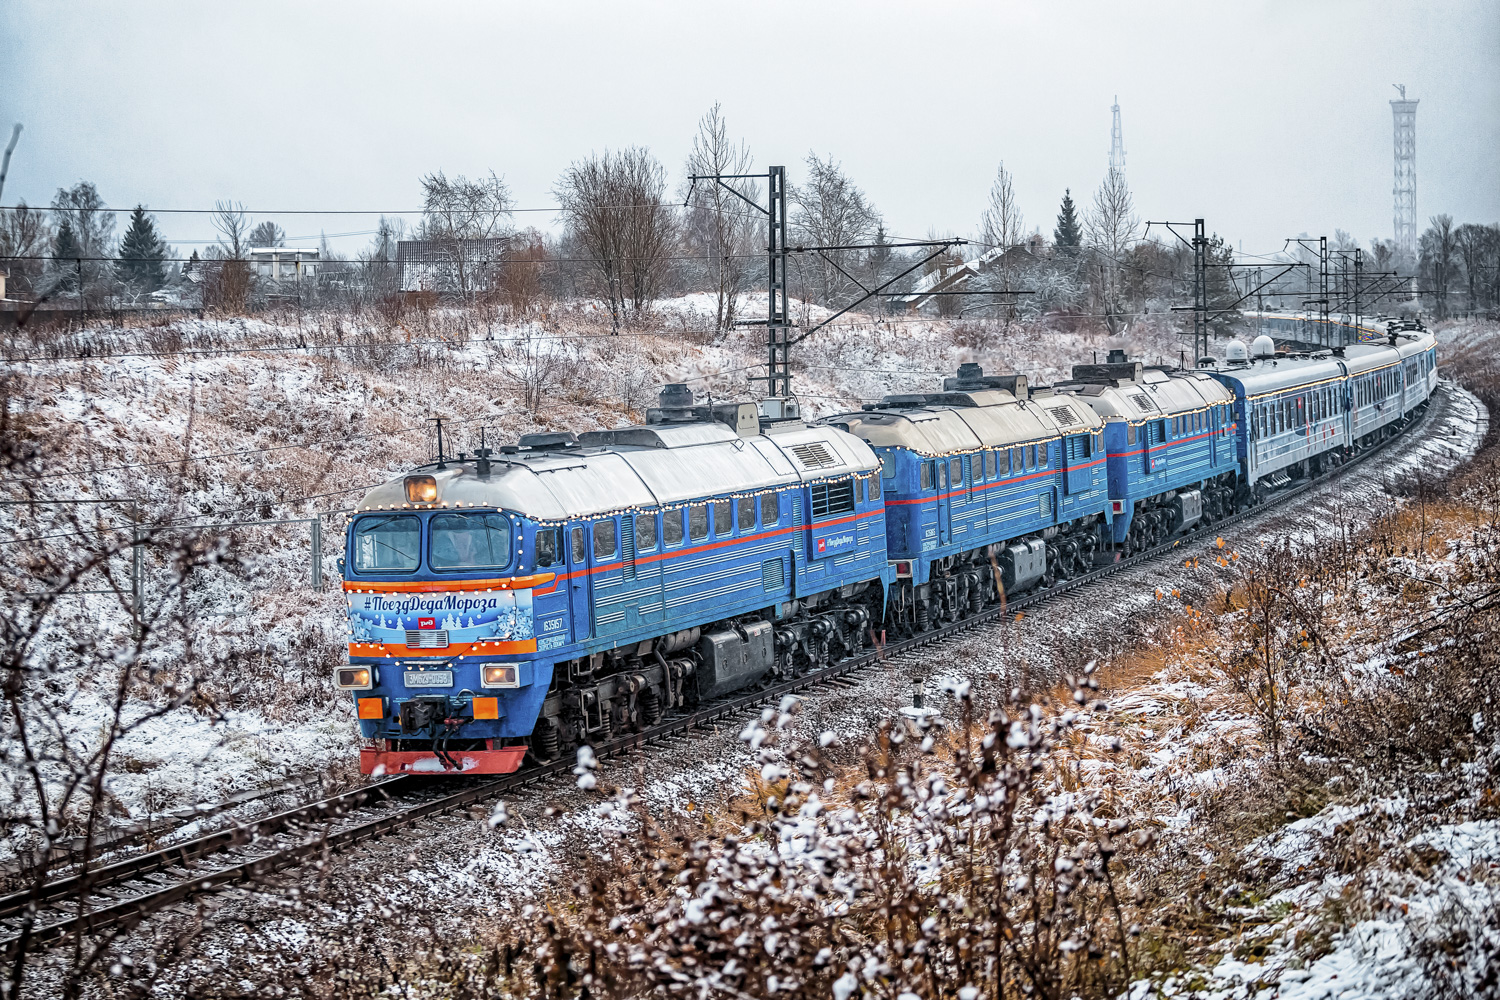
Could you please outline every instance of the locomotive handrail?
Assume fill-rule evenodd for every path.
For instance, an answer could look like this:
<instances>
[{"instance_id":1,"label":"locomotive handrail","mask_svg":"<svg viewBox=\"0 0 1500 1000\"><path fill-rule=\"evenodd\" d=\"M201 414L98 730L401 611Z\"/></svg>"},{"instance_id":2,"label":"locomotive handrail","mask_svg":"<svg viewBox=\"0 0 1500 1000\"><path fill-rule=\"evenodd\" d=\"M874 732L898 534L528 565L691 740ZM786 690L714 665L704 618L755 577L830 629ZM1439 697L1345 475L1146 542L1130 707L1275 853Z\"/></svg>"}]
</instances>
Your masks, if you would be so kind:
<instances>
[{"instance_id":1,"label":"locomotive handrail","mask_svg":"<svg viewBox=\"0 0 1500 1000\"><path fill-rule=\"evenodd\" d=\"M344 581L341 588L347 592L371 592L375 593L396 592L418 593L427 592L458 592L521 589L529 589L552 582L558 575L554 573L539 573L529 575L505 578L475 580L401 581Z\"/></svg>"}]
</instances>

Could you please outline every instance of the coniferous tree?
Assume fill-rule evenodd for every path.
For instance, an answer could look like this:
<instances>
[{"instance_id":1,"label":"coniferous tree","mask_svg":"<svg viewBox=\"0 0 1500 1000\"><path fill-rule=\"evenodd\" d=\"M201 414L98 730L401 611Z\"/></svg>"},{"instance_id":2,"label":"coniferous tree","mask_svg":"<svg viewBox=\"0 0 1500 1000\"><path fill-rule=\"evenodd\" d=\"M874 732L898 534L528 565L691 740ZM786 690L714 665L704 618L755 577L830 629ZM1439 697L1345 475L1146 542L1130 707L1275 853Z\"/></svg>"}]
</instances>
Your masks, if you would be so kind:
<instances>
[{"instance_id":1,"label":"coniferous tree","mask_svg":"<svg viewBox=\"0 0 1500 1000\"><path fill-rule=\"evenodd\" d=\"M1065 194L1061 204L1061 210L1057 218L1057 223L1054 233L1054 243L1060 249L1070 253L1081 246L1082 233L1075 207L1070 195L1070 189L1065 189Z\"/></svg>"},{"instance_id":2,"label":"coniferous tree","mask_svg":"<svg viewBox=\"0 0 1500 1000\"><path fill-rule=\"evenodd\" d=\"M83 252L71 222L65 219L60 224L54 241L53 254L54 287L63 290L77 290L77 272Z\"/></svg>"},{"instance_id":3,"label":"coniferous tree","mask_svg":"<svg viewBox=\"0 0 1500 1000\"><path fill-rule=\"evenodd\" d=\"M122 280L148 293L161 288L165 282L165 271L163 262L166 254L166 248L155 229L154 222L139 204L132 214L129 226L120 244L117 271Z\"/></svg>"}]
</instances>

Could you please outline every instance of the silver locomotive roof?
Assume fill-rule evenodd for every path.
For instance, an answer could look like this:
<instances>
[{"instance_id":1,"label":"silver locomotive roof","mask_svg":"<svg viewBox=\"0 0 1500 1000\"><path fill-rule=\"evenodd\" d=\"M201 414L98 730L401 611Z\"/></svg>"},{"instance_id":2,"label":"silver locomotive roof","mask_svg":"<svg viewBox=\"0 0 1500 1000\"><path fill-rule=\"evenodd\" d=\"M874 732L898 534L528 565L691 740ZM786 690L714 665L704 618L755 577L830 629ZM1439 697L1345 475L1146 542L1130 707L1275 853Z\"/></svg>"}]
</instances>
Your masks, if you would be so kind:
<instances>
[{"instance_id":1,"label":"silver locomotive roof","mask_svg":"<svg viewBox=\"0 0 1500 1000\"><path fill-rule=\"evenodd\" d=\"M1108 364L1074 365L1072 379L1054 386L1054 393L1073 397L1085 404L1106 421L1119 420L1138 424L1146 421L1199 411L1208 406L1231 401L1232 395L1206 372L1160 367L1145 367L1142 363L1123 360L1123 352L1111 352L1111 360Z\"/></svg>"},{"instance_id":2,"label":"silver locomotive roof","mask_svg":"<svg viewBox=\"0 0 1500 1000\"><path fill-rule=\"evenodd\" d=\"M942 392L890 395L877 404L868 404L860 411L827 416L822 422L848 431L875 447L901 447L928 458L1047 441L1064 435L1092 433L1103 424L1090 408L1042 389L1033 395L1025 376L985 376L978 365L964 364L957 378L945 379Z\"/></svg>"},{"instance_id":3,"label":"silver locomotive roof","mask_svg":"<svg viewBox=\"0 0 1500 1000\"><path fill-rule=\"evenodd\" d=\"M437 484L437 507L502 508L540 521L557 522L631 508L651 507L728 494L744 494L819 479L868 473L878 468L878 460L865 442L834 427L808 425L799 420L760 421L752 404L740 404L734 427L722 422L723 416L586 433L567 445L525 449L508 448L488 460L448 461L442 469L424 468L419 472L433 476ZM425 508L428 504L407 504L404 475L369 490L356 511Z\"/></svg>"}]
</instances>

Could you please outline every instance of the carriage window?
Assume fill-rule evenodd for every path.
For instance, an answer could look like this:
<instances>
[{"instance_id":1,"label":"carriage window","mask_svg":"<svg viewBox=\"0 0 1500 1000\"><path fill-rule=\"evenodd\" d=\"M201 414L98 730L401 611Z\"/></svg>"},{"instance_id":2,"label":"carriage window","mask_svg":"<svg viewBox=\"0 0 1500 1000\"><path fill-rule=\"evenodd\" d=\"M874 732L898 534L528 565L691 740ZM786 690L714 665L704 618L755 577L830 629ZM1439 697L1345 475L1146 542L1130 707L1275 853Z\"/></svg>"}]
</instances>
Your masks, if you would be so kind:
<instances>
[{"instance_id":1,"label":"carriage window","mask_svg":"<svg viewBox=\"0 0 1500 1000\"><path fill-rule=\"evenodd\" d=\"M667 545L673 545L680 544L683 539L683 512L680 508L663 512L663 542Z\"/></svg>"},{"instance_id":2,"label":"carriage window","mask_svg":"<svg viewBox=\"0 0 1500 1000\"><path fill-rule=\"evenodd\" d=\"M612 518L594 522L593 529L593 553L595 560L612 556L616 553L617 545L617 534L615 522Z\"/></svg>"},{"instance_id":3,"label":"carriage window","mask_svg":"<svg viewBox=\"0 0 1500 1000\"><path fill-rule=\"evenodd\" d=\"M737 500L738 525L741 531L752 530L755 526L756 517L755 508L755 500L751 497L744 497Z\"/></svg>"},{"instance_id":4,"label":"carriage window","mask_svg":"<svg viewBox=\"0 0 1500 1000\"><path fill-rule=\"evenodd\" d=\"M773 525L779 522L779 503L777 494L764 494L760 499L760 516L762 525Z\"/></svg>"},{"instance_id":5,"label":"carriage window","mask_svg":"<svg viewBox=\"0 0 1500 1000\"><path fill-rule=\"evenodd\" d=\"M508 518L497 514L443 514L432 517L430 562L433 569L445 569L506 566L510 561L512 549L511 540L512 527Z\"/></svg>"},{"instance_id":6,"label":"carriage window","mask_svg":"<svg viewBox=\"0 0 1500 1000\"><path fill-rule=\"evenodd\" d=\"M932 463L923 462L920 466L920 487L923 491L933 489L933 470Z\"/></svg>"},{"instance_id":7,"label":"carriage window","mask_svg":"<svg viewBox=\"0 0 1500 1000\"><path fill-rule=\"evenodd\" d=\"M656 515L652 513L639 514L635 519L636 541L636 552L651 550L656 546L657 534Z\"/></svg>"},{"instance_id":8,"label":"carriage window","mask_svg":"<svg viewBox=\"0 0 1500 1000\"><path fill-rule=\"evenodd\" d=\"M581 565L585 563L587 556L584 535L582 527L572 527L571 532L571 544L572 560L575 565Z\"/></svg>"},{"instance_id":9,"label":"carriage window","mask_svg":"<svg viewBox=\"0 0 1500 1000\"><path fill-rule=\"evenodd\" d=\"M690 539L696 541L708 536L708 510L706 504L693 504L688 509L688 526Z\"/></svg>"},{"instance_id":10,"label":"carriage window","mask_svg":"<svg viewBox=\"0 0 1500 1000\"><path fill-rule=\"evenodd\" d=\"M357 572L406 572L416 569L419 561L420 522L416 517L407 515L362 518L355 528L353 549L354 567Z\"/></svg>"},{"instance_id":11,"label":"carriage window","mask_svg":"<svg viewBox=\"0 0 1500 1000\"><path fill-rule=\"evenodd\" d=\"M554 565L558 560L558 552L559 546L558 529L539 529L535 535L535 563L537 567L548 567Z\"/></svg>"},{"instance_id":12,"label":"carriage window","mask_svg":"<svg viewBox=\"0 0 1500 1000\"><path fill-rule=\"evenodd\" d=\"M731 533L733 526L732 502L726 499L713 501L714 527L715 534L722 535Z\"/></svg>"},{"instance_id":13,"label":"carriage window","mask_svg":"<svg viewBox=\"0 0 1500 1000\"><path fill-rule=\"evenodd\" d=\"M853 483L847 480L832 482L819 482L810 486L811 506L812 517L818 518L850 513L854 511Z\"/></svg>"}]
</instances>

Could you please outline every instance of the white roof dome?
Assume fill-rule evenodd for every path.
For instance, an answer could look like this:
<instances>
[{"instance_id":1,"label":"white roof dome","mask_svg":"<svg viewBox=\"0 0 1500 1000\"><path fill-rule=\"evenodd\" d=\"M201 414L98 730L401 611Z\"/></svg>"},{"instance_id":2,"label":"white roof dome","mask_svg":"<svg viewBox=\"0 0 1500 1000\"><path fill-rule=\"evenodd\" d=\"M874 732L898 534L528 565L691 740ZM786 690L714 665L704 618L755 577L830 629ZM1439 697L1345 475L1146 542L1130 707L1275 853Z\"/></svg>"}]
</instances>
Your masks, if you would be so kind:
<instances>
[{"instance_id":1,"label":"white roof dome","mask_svg":"<svg viewBox=\"0 0 1500 1000\"><path fill-rule=\"evenodd\" d=\"M1274 356L1275 352L1275 348L1274 341L1268 335L1260 335L1252 342L1251 349L1252 354L1258 358L1266 358Z\"/></svg>"},{"instance_id":2,"label":"white roof dome","mask_svg":"<svg viewBox=\"0 0 1500 1000\"><path fill-rule=\"evenodd\" d=\"M1248 360L1248 353L1246 345L1238 339L1233 339L1227 345L1225 351L1225 357L1226 361L1237 362L1243 362Z\"/></svg>"}]
</instances>

